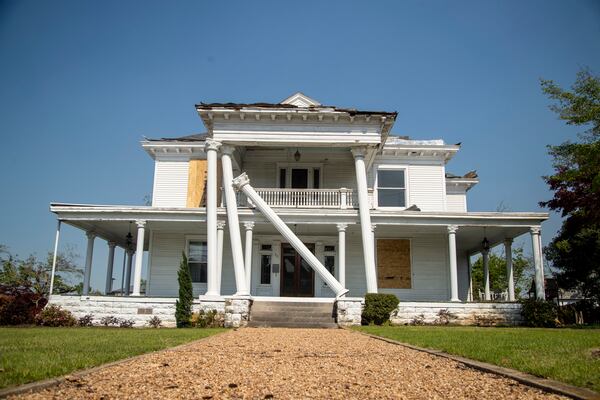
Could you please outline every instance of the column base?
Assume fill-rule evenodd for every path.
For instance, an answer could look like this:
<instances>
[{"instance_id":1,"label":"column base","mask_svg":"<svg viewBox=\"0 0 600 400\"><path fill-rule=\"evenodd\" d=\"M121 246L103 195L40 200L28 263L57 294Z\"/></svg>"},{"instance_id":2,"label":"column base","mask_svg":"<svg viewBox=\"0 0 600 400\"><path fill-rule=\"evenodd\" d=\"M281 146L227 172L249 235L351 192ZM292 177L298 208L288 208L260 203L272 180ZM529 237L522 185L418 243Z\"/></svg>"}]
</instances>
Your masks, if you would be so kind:
<instances>
[{"instance_id":1,"label":"column base","mask_svg":"<svg viewBox=\"0 0 600 400\"><path fill-rule=\"evenodd\" d=\"M199 295L198 299L201 300L220 300L224 299L224 297L218 293L214 292L216 293L206 293L203 295Z\"/></svg>"}]
</instances>

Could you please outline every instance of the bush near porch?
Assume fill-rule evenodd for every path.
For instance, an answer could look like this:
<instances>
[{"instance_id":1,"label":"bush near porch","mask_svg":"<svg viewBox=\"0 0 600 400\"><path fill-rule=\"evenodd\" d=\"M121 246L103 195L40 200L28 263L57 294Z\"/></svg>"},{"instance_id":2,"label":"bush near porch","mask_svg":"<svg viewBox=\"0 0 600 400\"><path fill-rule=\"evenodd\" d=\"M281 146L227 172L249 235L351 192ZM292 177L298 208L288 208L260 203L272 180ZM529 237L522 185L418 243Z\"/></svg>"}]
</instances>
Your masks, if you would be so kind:
<instances>
[{"instance_id":1,"label":"bush near porch","mask_svg":"<svg viewBox=\"0 0 600 400\"><path fill-rule=\"evenodd\" d=\"M225 329L130 329L95 327L89 328L5 327L0 330L0 388L61 376L77 370L84 369L141 354L174 346L225 331Z\"/></svg>"},{"instance_id":2,"label":"bush near porch","mask_svg":"<svg viewBox=\"0 0 600 400\"><path fill-rule=\"evenodd\" d=\"M529 373L538 376L553 379L574 385L600 391L600 329L588 328L577 329L515 328L494 328L447 326L365 326L353 328L360 331L427 348L441 350L445 352Z\"/></svg>"}]
</instances>

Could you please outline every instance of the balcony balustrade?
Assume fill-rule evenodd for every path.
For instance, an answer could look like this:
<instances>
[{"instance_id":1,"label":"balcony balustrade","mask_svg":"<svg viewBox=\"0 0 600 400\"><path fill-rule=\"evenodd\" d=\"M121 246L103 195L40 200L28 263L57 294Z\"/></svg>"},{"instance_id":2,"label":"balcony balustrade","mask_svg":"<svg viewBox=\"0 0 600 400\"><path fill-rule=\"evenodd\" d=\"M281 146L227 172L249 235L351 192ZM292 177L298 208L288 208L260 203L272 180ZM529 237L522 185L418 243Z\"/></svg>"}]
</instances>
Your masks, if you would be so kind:
<instances>
[{"instance_id":1,"label":"balcony balustrade","mask_svg":"<svg viewBox=\"0 0 600 400\"><path fill-rule=\"evenodd\" d=\"M255 188L256 191L269 206L279 208L325 208L344 209L357 207L358 203L355 192L351 189L344 188L334 189L306 189L284 188ZM251 202L240 192L238 195L238 206L245 207L252 207Z\"/></svg>"}]
</instances>

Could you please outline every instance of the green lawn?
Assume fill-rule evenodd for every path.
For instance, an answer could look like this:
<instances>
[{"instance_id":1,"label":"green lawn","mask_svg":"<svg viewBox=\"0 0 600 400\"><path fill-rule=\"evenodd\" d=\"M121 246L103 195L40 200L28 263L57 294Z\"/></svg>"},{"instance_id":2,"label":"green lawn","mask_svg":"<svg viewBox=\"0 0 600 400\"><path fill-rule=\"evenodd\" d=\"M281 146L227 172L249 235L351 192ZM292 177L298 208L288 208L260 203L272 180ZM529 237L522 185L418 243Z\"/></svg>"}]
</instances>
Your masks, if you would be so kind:
<instances>
[{"instance_id":1,"label":"green lawn","mask_svg":"<svg viewBox=\"0 0 600 400\"><path fill-rule=\"evenodd\" d=\"M591 350L600 348L600 329L554 329L532 328L491 328L469 327L434 327L412 326L392 327L365 326L355 328L360 331L427 348L441 350L445 352L514 369L578 386L600 391L600 358L592 357Z\"/></svg>"},{"instance_id":2,"label":"green lawn","mask_svg":"<svg viewBox=\"0 0 600 400\"><path fill-rule=\"evenodd\" d=\"M0 388L63 375L79 369L83 369L144 353L174 346L222 332L225 329L154 329L92 328L58 328L16 327L14 328L0 328Z\"/></svg>"}]
</instances>

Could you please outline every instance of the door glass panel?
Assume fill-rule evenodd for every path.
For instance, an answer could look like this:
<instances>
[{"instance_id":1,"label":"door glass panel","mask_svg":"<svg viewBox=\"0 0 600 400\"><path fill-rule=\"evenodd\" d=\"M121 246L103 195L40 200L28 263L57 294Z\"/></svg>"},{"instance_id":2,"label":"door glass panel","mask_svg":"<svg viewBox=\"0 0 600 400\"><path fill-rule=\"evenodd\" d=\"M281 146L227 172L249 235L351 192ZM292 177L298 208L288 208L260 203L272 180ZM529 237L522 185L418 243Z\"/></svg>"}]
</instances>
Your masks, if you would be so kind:
<instances>
[{"instance_id":1,"label":"door glass panel","mask_svg":"<svg viewBox=\"0 0 600 400\"><path fill-rule=\"evenodd\" d=\"M303 259L301 259L301 263L300 274L299 280L298 295L303 296L308 296L312 295L313 289L313 271L310 265Z\"/></svg>"},{"instance_id":2,"label":"door glass panel","mask_svg":"<svg viewBox=\"0 0 600 400\"><path fill-rule=\"evenodd\" d=\"M316 168L313 171L313 188L317 189L320 188L320 169Z\"/></svg>"},{"instance_id":3,"label":"door glass panel","mask_svg":"<svg viewBox=\"0 0 600 400\"><path fill-rule=\"evenodd\" d=\"M292 176L291 187L294 188L308 188L308 170L306 169L292 169Z\"/></svg>"},{"instance_id":4,"label":"door glass panel","mask_svg":"<svg viewBox=\"0 0 600 400\"><path fill-rule=\"evenodd\" d=\"M282 272L282 284L281 291L282 295L294 295L295 279L295 260L296 258L295 253L292 248L292 255L288 254L284 253L282 257L283 261Z\"/></svg>"}]
</instances>

